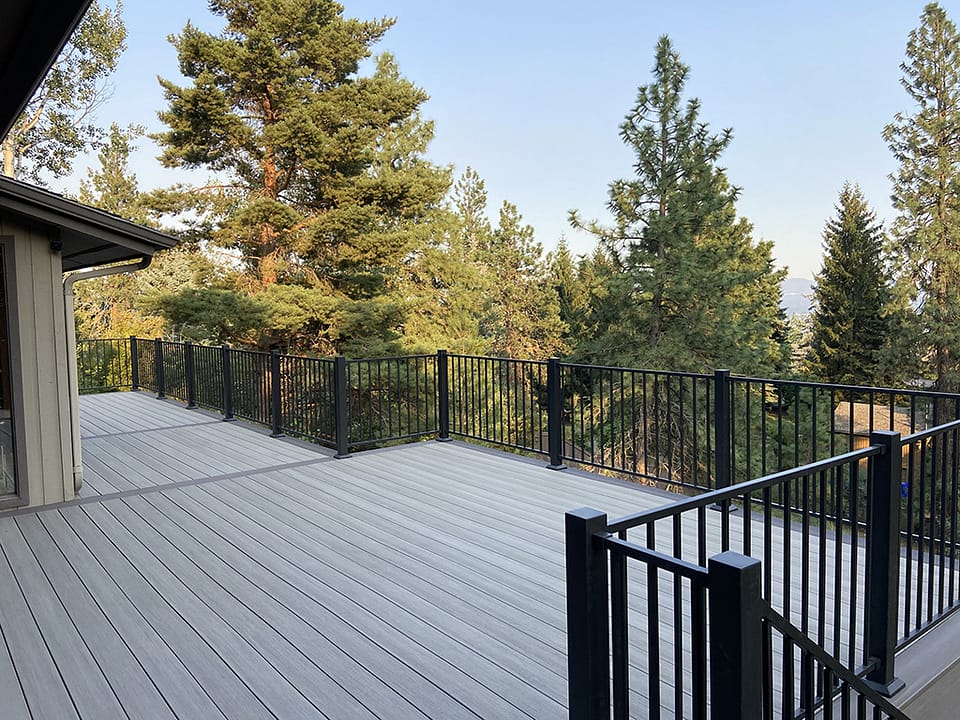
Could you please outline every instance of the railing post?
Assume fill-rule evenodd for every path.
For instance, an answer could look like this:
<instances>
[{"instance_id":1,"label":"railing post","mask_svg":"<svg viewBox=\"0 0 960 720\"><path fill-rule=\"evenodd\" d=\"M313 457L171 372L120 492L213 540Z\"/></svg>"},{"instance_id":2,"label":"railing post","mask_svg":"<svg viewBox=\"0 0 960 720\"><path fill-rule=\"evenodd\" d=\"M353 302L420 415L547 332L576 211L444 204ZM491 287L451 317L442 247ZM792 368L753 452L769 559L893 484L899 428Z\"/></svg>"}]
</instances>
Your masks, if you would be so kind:
<instances>
[{"instance_id":1,"label":"railing post","mask_svg":"<svg viewBox=\"0 0 960 720\"><path fill-rule=\"evenodd\" d=\"M234 420L233 411L233 393L232 364L230 348L225 344L221 346L221 378L222 386L221 390L224 419L224 421L230 421Z\"/></svg>"},{"instance_id":2,"label":"railing post","mask_svg":"<svg viewBox=\"0 0 960 720\"><path fill-rule=\"evenodd\" d=\"M165 399L165 377L164 360L162 342L162 338L155 338L155 368L157 392L158 399Z\"/></svg>"},{"instance_id":3,"label":"railing post","mask_svg":"<svg viewBox=\"0 0 960 720\"><path fill-rule=\"evenodd\" d=\"M728 550L710 558L708 564L710 634L710 710L712 720L740 720L744 718L760 718L762 714L762 578L760 561Z\"/></svg>"},{"instance_id":4,"label":"railing post","mask_svg":"<svg viewBox=\"0 0 960 720\"><path fill-rule=\"evenodd\" d=\"M188 342L184 344L184 369L186 377L187 402L186 409L196 409L196 383L193 344Z\"/></svg>"},{"instance_id":5,"label":"railing post","mask_svg":"<svg viewBox=\"0 0 960 720\"><path fill-rule=\"evenodd\" d=\"M135 391L139 390L139 354L137 340L136 336L130 336L129 340L130 346L131 378L131 389Z\"/></svg>"},{"instance_id":6,"label":"railing post","mask_svg":"<svg viewBox=\"0 0 960 720\"><path fill-rule=\"evenodd\" d=\"M870 436L870 444L883 447L881 454L871 459L872 477L868 478L868 492L872 492L868 530L867 561L866 616L864 646L868 658L877 664L865 678L866 682L885 696L890 697L903 688L905 683L895 676L895 654L896 650L899 590L900 534L900 487L902 455L900 433L889 431L873 431Z\"/></svg>"},{"instance_id":7,"label":"railing post","mask_svg":"<svg viewBox=\"0 0 960 720\"><path fill-rule=\"evenodd\" d=\"M337 451L334 457L338 459L350 458L349 448L348 425L348 402L347 367L346 358L342 356L335 356L334 361L334 381L335 423L336 445Z\"/></svg>"},{"instance_id":8,"label":"railing post","mask_svg":"<svg viewBox=\"0 0 960 720\"><path fill-rule=\"evenodd\" d=\"M438 350L436 358L437 376L438 410L438 441L447 442L451 440L449 433L449 375L448 354L447 350Z\"/></svg>"},{"instance_id":9,"label":"railing post","mask_svg":"<svg viewBox=\"0 0 960 720\"><path fill-rule=\"evenodd\" d=\"M548 421L547 420L549 461L548 469L557 470L567 469L563 462L563 442L562 419L563 405L561 369L559 358L553 357L548 360L547 375L547 399Z\"/></svg>"},{"instance_id":10,"label":"railing post","mask_svg":"<svg viewBox=\"0 0 960 720\"><path fill-rule=\"evenodd\" d=\"M731 448L730 425L730 371L726 369L715 370L714 416L715 436L715 488L722 488L729 487L731 483Z\"/></svg>"},{"instance_id":11,"label":"railing post","mask_svg":"<svg viewBox=\"0 0 960 720\"><path fill-rule=\"evenodd\" d=\"M280 363L280 353L276 350L271 350L271 437L279 437L283 434L282 429L282 413L281 390Z\"/></svg>"},{"instance_id":12,"label":"railing post","mask_svg":"<svg viewBox=\"0 0 960 720\"><path fill-rule=\"evenodd\" d=\"M565 513L567 640L568 685L569 720L610 720L610 672L607 552L597 535L607 530L607 515L587 507Z\"/></svg>"}]
</instances>

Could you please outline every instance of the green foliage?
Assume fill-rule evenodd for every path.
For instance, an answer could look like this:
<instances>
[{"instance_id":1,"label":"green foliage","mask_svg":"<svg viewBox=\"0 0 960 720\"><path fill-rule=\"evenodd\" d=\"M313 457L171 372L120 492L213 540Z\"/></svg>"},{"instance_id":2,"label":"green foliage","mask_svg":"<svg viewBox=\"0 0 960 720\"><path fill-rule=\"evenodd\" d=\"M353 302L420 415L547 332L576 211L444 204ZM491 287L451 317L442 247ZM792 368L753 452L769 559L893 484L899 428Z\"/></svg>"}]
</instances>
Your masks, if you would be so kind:
<instances>
[{"instance_id":1,"label":"green foliage","mask_svg":"<svg viewBox=\"0 0 960 720\"><path fill-rule=\"evenodd\" d=\"M733 136L728 129L714 136L700 119L698 100L681 101L688 70L665 35L657 44L653 83L639 88L636 104L621 126L621 138L635 152L635 177L610 184L608 207L615 219L612 228L582 221L575 212L570 214L573 225L588 230L599 238L603 255L595 265L600 284L594 305L597 335L576 349L581 359L678 370L703 370L724 366L750 373L772 372L786 364L784 319L779 304L784 271L774 269L770 242L753 242L751 224L735 215L736 190L716 163Z\"/></svg>"},{"instance_id":2,"label":"green foliage","mask_svg":"<svg viewBox=\"0 0 960 720\"><path fill-rule=\"evenodd\" d=\"M188 241L173 249L156 253L150 266L144 270L82 281L75 285L75 314L79 338L125 337L129 336L156 337L164 333L163 319L155 313L157 296L206 285L216 276L211 261ZM142 131L136 127L123 129L113 123L107 140L98 154L99 168L87 170L87 179L80 182L79 201L141 224L156 225L156 215L149 202L139 190L136 176L129 169L129 159L134 140Z\"/></svg>"},{"instance_id":3,"label":"green foliage","mask_svg":"<svg viewBox=\"0 0 960 720\"><path fill-rule=\"evenodd\" d=\"M224 179L204 190L215 198L206 208L214 243L239 254L243 270L236 279L236 292L256 293L276 284L296 286L305 325L294 330L297 337L306 337L316 325L337 348L390 347L402 325L399 299L386 299L394 292L402 266L422 242L422 225L434 219L448 186L448 172L422 159L434 129L419 116L427 94L402 77L392 56L380 55L372 76L359 76L358 67L394 21L344 19L342 6L329 0L213 0L210 10L227 21L221 35L206 34L189 23L172 41L178 51L181 73L192 82L182 87L168 80L161 80L170 107L159 115L169 130L157 136L164 148L161 160L170 167L207 168ZM195 194L181 190L183 206L196 205ZM312 294L338 300L324 304L308 297ZM274 345L278 338L264 332L261 339ZM176 192L157 200L176 201Z\"/></svg>"},{"instance_id":4,"label":"green foliage","mask_svg":"<svg viewBox=\"0 0 960 720\"><path fill-rule=\"evenodd\" d=\"M143 207L136 176L129 168L129 157L134 148L133 142L145 132L142 127L133 125L125 129L113 122L108 132L106 141L98 153L99 169L87 168L87 179L80 181L78 200L83 204L97 207L113 214L140 224L151 224L150 216Z\"/></svg>"},{"instance_id":5,"label":"green foliage","mask_svg":"<svg viewBox=\"0 0 960 720\"><path fill-rule=\"evenodd\" d=\"M559 317L560 310L556 290L549 279L541 245L535 240L532 226L525 225L517 208L506 201L501 209L497 228L492 228L487 217L487 195L483 181L474 170L468 167L454 187L449 211L434 223L431 238L406 264L403 291L411 307L404 330L404 343L408 348L428 352L441 347L456 352L527 358L544 358L564 351L563 335L565 328Z\"/></svg>"},{"instance_id":6,"label":"green foliage","mask_svg":"<svg viewBox=\"0 0 960 720\"><path fill-rule=\"evenodd\" d=\"M919 27L909 34L901 83L914 105L911 113L898 113L883 133L900 167L893 179L893 203L899 214L893 226L889 250L896 279L895 300L900 310L895 320L902 356L919 358L919 373L936 381L937 390L950 391L960 390L960 213L960 34L939 4L925 6Z\"/></svg>"},{"instance_id":7,"label":"green foliage","mask_svg":"<svg viewBox=\"0 0 960 720\"><path fill-rule=\"evenodd\" d=\"M542 256L542 247L534 238L533 227L524 224L515 205L505 202L501 208L498 226L491 236L489 245L481 254L484 262L490 303L483 332L489 339L491 352L504 357L541 359L562 353L566 349L561 339L565 329L561 320L557 292L548 282Z\"/></svg>"},{"instance_id":8,"label":"green foliage","mask_svg":"<svg viewBox=\"0 0 960 720\"><path fill-rule=\"evenodd\" d=\"M125 50L126 30L121 17L121 5L118 1L115 8L103 8L94 1L31 100L2 143L3 175L22 178L41 184L44 174L60 177L70 173L74 157L100 142L104 132L91 122L93 114L109 95L106 80L115 68L121 53Z\"/></svg>"},{"instance_id":9,"label":"green foliage","mask_svg":"<svg viewBox=\"0 0 960 720\"><path fill-rule=\"evenodd\" d=\"M883 384L877 372L877 355L887 339L889 321L885 314L889 294L882 259L882 230L858 186L846 184L840 194L836 217L828 221L824 233L824 256L821 270L816 279L811 327L809 366L814 375L824 382L844 384L877 385Z\"/></svg>"}]
</instances>

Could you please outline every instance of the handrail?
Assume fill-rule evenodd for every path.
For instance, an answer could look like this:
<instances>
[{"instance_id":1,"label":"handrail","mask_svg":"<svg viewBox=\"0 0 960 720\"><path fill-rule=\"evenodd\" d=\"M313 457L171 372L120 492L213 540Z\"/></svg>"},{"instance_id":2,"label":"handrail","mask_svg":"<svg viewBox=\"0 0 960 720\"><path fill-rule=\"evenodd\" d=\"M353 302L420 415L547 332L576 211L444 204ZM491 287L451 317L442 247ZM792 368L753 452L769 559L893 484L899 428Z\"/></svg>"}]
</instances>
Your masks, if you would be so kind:
<instances>
[{"instance_id":1,"label":"handrail","mask_svg":"<svg viewBox=\"0 0 960 720\"><path fill-rule=\"evenodd\" d=\"M695 497L685 499L660 507L624 516L609 523L608 530L614 533L695 509L715 505L805 476L828 471L846 464L876 456L881 454L883 448L874 445L788 470L782 471L727 487L706 492Z\"/></svg>"},{"instance_id":2,"label":"handrail","mask_svg":"<svg viewBox=\"0 0 960 720\"><path fill-rule=\"evenodd\" d=\"M903 445L919 442L935 436L943 434L951 430L960 428L960 420L956 420L940 425L903 437L902 441Z\"/></svg>"},{"instance_id":3,"label":"handrail","mask_svg":"<svg viewBox=\"0 0 960 720\"><path fill-rule=\"evenodd\" d=\"M862 393L874 393L910 396L917 396L957 400L958 395L950 392L886 387L823 383L814 381L785 379L779 380L739 375L731 375L731 380L752 383L772 383L783 384L828 390L848 391Z\"/></svg>"},{"instance_id":4,"label":"handrail","mask_svg":"<svg viewBox=\"0 0 960 720\"><path fill-rule=\"evenodd\" d=\"M708 380L712 379L714 375L706 373L700 373L676 371L658 370L646 370L621 366L597 365L592 364L574 363L562 361L561 365L565 367L620 372L634 372L638 371L655 373L664 377L675 377L690 378Z\"/></svg>"},{"instance_id":5,"label":"handrail","mask_svg":"<svg viewBox=\"0 0 960 720\"><path fill-rule=\"evenodd\" d=\"M763 618L777 629L803 651L807 653L839 679L870 701L875 707L886 713L893 720L911 720L908 716L863 680L863 676L873 667L869 664L856 673L846 667L829 653L814 642L806 635L773 609L767 602L763 605ZM823 698L823 702L832 702L839 693L839 689L835 689Z\"/></svg>"},{"instance_id":6,"label":"handrail","mask_svg":"<svg viewBox=\"0 0 960 720\"><path fill-rule=\"evenodd\" d=\"M607 549L632 559L638 560L658 569L670 571L678 575L694 581L706 582L709 576L707 569L699 565L652 550L621 539L611 535L602 538Z\"/></svg>"}]
</instances>

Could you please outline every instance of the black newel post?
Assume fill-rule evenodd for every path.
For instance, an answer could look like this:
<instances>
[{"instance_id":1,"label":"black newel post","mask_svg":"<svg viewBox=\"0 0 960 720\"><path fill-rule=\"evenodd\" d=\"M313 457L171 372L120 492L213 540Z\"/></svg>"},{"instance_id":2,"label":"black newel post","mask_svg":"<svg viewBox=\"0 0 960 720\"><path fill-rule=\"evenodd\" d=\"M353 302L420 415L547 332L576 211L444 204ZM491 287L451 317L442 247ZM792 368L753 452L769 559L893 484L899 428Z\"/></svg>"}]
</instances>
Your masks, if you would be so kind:
<instances>
[{"instance_id":1,"label":"black newel post","mask_svg":"<svg viewBox=\"0 0 960 720\"><path fill-rule=\"evenodd\" d=\"M282 435L282 413L281 390L280 363L280 353L276 350L272 350L271 356L271 437L278 437Z\"/></svg>"},{"instance_id":2,"label":"black newel post","mask_svg":"<svg viewBox=\"0 0 960 720\"><path fill-rule=\"evenodd\" d=\"M231 352L228 346L225 344L221 346L221 374L222 388L221 390L224 421L230 421L234 420L233 411L233 389Z\"/></svg>"},{"instance_id":3,"label":"black newel post","mask_svg":"<svg viewBox=\"0 0 960 720\"><path fill-rule=\"evenodd\" d=\"M194 356L194 346L190 343L184 343L184 369L186 377L187 402L186 409L196 409L196 378Z\"/></svg>"},{"instance_id":4,"label":"black newel post","mask_svg":"<svg viewBox=\"0 0 960 720\"><path fill-rule=\"evenodd\" d=\"M761 717L762 687L762 582L761 561L728 551L710 558L708 562L710 603L710 706L712 720L736 720Z\"/></svg>"},{"instance_id":5,"label":"black newel post","mask_svg":"<svg viewBox=\"0 0 960 720\"><path fill-rule=\"evenodd\" d=\"M568 703L570 720L610 720L610 673L607 552L597 534L606 532L607 518L605 514L587 507L565 513Z\"/></svg>"},{"instance_id":6,"label":"black newel post","mask_svg":"<svg viewBox=\"0 0 960 720\"><path fill-rule=\"evenodd\" d=\"M451 440L449 433L449 375L448 354L447 350L438 350L436 359L437 375L438 410L438 441L447 442Z\"/></svg>"},{"instance_id":7,"label":"black newel post","mask_svg":"<svg viewBox=\"0 0 960 720\"><path fill-rule=\"evenodd\" d=\"M165 396L165 374L163 348L162 340L159 338L155 338L155 367L157 395L158 399L163 399Z\"/></svg>"},{"instance_id":8,"label":"black newel post","mask_svg":"<svg viewBox=\"0 0 960 720\"><path fill-rule=\"evenodd\" d=\"M549 461L548 469L557 470L567 469L563 462L563 433L562 429L563 417L563 403L561 370L559 357L548 359L547 376L548 443Z\"/></svg>"},{"instance_id":9,"label":"black newel post","mask_svg":"<svg viewBox=\"0 0 960 720\"><path fill-rule=\"evenodd\" d=\"M726 369L715 370L715 391L714 414L715 436L715 488L721 488L730 487L731 480L730 393L730 371Z\"/></svg>"},{"instance_id":10,"label":"black newel post","mask_svg":"<svg viewBox=\"0 0 960 720\"><path fill-rule=\"evenodd\" d=\"M130 336L129 340L130 344L131 379L131 389L135 391L139 390L139 353L137 339L135 336Z\"/></svg>"},{"instance_id":11,"label":"black newel post","mask_svg":"<svg viewBox=\"0 0 960 720\"><path fill-rule=\"evenodd\" d=\"M864 645L868 657L877 661L877 665L864 679L886 697L892 696L904 687L905 683L895 676L894 660L897 640L899 566L900 556L900 490L902 454L900 432L876 431L870 435L870 445L880 445L883 449L881 454L871 459L872 476L868 480L868 492L873 492L870 507L867 559L866 618Z\"/></svg>"},{"instance_id":12,"label":"black newel post","mask_svg":"<svg viewBox=\"0 0 960 720\"><path fill-rule=\"evenodd\" d=\"M336 450L335 458L342 459L350 457L349 448L348 425L348 400L347 367L346 358L338 355L334 360L334 382L335 420Z\"/></svg>"}]
</instances>

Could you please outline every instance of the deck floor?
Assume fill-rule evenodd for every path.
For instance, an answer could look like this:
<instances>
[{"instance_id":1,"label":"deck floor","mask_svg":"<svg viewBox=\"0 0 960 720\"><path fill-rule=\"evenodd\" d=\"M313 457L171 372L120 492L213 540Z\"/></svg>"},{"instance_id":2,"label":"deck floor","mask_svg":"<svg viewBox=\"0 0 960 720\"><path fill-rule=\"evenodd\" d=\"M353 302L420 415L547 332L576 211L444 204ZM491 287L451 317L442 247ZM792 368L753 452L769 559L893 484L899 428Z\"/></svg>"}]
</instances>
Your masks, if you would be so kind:
<instances>
[{"instance_id":1,"label":"deck floor","mask_svg":"<svg viewBox=\"0 0 960 720\"><path fill-rule=\"evenodd\" d=\"M663 493L545 469L542 464L455 443L424 442L335 460L322 450L270 437L240 423L229 423L133 392L82 397L82 417L86 484L79 500L60 507L0 517L0 688L4 720L67 718L197 718L386 718L564 718L566 690L563 512L587 504L616 516L665 502Z\"/></svg>"}]
</instances>

